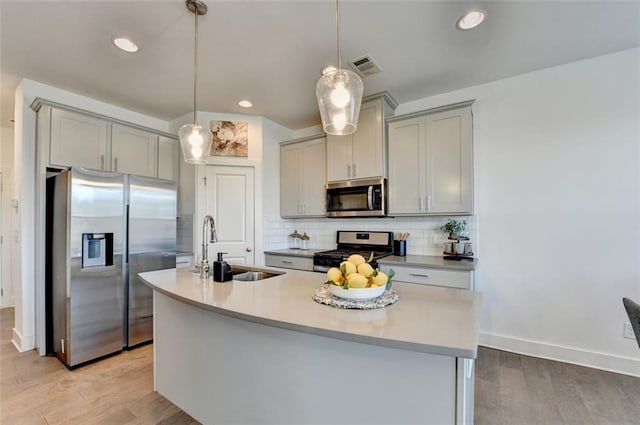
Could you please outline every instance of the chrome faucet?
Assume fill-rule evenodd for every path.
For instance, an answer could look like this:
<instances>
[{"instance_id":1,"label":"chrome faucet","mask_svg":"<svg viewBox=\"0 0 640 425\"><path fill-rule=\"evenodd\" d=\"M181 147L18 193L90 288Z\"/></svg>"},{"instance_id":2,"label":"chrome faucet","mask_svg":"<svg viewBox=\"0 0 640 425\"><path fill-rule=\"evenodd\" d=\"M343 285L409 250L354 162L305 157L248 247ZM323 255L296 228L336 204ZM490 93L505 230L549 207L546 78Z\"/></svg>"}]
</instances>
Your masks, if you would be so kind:
<instances>
[{"instance_id":1,"label":"chrome faucet","mask_svg":"<svg viewBox=\"0 0 640 425\"><path fill-rule=\"evenodd\" d=\"M200 278L204 279L208 278L208 271L210 267L208 257L208 244L218 242L217 237L215 222L211 215L206 215L203 222L202 233L202 255L201 260L198 266L198 270L200 271ZM207 241L207 224L209 224L209 229L210 235Z\"/></svg>"}]
</instances>

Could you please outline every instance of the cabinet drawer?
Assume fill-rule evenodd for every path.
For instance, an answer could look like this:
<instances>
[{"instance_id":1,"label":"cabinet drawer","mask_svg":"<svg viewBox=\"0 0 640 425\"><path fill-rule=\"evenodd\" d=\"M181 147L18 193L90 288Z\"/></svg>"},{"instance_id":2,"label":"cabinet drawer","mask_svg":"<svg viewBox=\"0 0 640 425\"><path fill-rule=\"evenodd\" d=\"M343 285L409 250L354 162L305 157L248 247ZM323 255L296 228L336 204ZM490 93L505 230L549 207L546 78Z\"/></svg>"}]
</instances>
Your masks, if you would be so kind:
<instances>
[{"instance_id":1,"label":"cabinet drawer","mask_svg":"<svg viewBox=\"0 0 640 425\"><path fill-rule=\"evenodd\" d=\"M186 268L191 267L191 258L193 258L189 255L178 255L180 256L176 256L176 268Z\"/></svg>"},{"instance_id":2,"label":"cabinet drawer","mask_svg":"<svg viewBox=\"0 0 640 425\"><path fill-rule=\"evenodd\" d=\"M396 272L393 280L397 281L429 285L466 289L473 289L472 281L473 277L472 271L466 271L426 268L422 267L408 267L383 264L380 268L387 274L390 268Z\"/></svg>"},{"instance_id":3,"label":"cabinet drawer","mask_svg":"<svg viewBox=\"0 0 640 425\"><path fill-rule=\"evenodd\" d=\"M284 256L268 254L265 254L265 263L267 266L278 267L301 270L309 271L313 271L313 259L311 258Z\"/></svg>"}]
</instances>

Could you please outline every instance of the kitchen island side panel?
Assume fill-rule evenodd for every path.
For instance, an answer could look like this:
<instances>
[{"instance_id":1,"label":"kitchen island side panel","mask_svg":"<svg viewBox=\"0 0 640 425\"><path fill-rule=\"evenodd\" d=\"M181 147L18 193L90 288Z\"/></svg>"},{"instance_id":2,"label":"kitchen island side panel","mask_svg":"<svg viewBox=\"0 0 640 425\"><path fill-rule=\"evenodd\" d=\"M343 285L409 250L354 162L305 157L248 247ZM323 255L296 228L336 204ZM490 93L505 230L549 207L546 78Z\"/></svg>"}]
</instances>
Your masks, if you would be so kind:
<instances>
[{"instance_id":1,"label":"kitchen island side panel","mask_svg":"<svg viewBox=\"0 0 640 425\"><path fill-rule=\"evenodd\" d=\"M155 323L155 385L158 392L202 423L294 423L298 424L319 423L384 424L393 423L452 424L456 423L456 358L452 357L357 343L298 332L264 325L204 310L154 291ZM368 326L368 323L353 322L353 326ZM331 310L327 309L327 321L331 320Z\"/></svg>"}]
</instances>

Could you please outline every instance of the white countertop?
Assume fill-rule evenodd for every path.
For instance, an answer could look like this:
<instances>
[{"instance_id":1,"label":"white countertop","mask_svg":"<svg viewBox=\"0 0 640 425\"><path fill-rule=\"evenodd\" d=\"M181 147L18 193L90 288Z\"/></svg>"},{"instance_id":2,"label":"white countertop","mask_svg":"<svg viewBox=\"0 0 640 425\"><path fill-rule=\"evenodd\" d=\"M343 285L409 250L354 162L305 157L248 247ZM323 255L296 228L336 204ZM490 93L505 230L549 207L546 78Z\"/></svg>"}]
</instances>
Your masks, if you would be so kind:
<instances>
[{"instance_id":1,"label":"white countertop","mask_svg":"<svg viewBox=\"0 0 640 425\"><path fill-rule=\"evenodd\" d=\"M287 256L298 257L313 258L314 254L318 252L327 251L327 249L317 249L313 248L309 249L300 249L284 248L286 249L281 249L264 251L264 254Z\"/></svg>"},{"instance_id":2,"label":"white countertop","mask_svg":"<svg viewBox=\"0 0 640 425\"><path fill-rule=\"evenodd\" d=\"M312 299L313 291L322 287L325 274L285 269L254 267L263 270L274 270L285 274L255 282L232 281L221 283L201 279L195 274L186 269L171 269L141 273L142 280L154 289L173 298L210 311L266 325L340 339L407 350L467 358L476 358L482 295L478 292L397 282L392 285L399 295L399 299L395 304L381 309L369 310L345 310L319 304Z\"/></svg>"},{"instance_id":3,"label":"white countertop","mask_svg":"<svg viewBox=\"0 0 640 425\"><path fill-rule=\"evenodd\" d=\"M378 260L378 264L387 264L391 266L396 265L401 265L421 267L446 269L451 270L459 270L468 271L475 270L478 262L478 259L453 260L445 259L441 256L405 255L407 256L390 256L382 258Z\"/></svg>"}]
</instances>

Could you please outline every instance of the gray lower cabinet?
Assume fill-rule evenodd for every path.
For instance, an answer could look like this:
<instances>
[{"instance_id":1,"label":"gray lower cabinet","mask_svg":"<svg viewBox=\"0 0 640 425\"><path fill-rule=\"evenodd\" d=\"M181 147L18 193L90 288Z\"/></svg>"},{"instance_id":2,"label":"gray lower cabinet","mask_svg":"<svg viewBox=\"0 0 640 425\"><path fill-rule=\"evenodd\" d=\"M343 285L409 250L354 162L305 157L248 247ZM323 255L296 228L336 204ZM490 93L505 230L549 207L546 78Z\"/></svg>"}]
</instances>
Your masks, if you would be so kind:
<instances>
[{"instance_id":1,"label":"gray lower cabinet","mask_svg":"<svg viewBox=\"0 0 640 425\"><path fill-rule=\"evenodd\" d=\"M189 254L177 254L176 257L176 268L188 268L192 266L192 260L193 256Z\"/></svg>"},{"instance_id":2,"label":"gray lower cabinet","mask_svg":"<svg viewBox=\"0 0 640 425\"><path fill-rule=\"evenodd\" d=\"M473 166L471 102L464 103L394 118L387 120L389 128L389 174L388 185L389 215L397 216L410 215L457 215L473 213Z\"/></svg>"},{"instance_id":3,"label":"gray lower cabinet","mask_svg":"<svg viewBox=\"0 0 640 425\"><path fill-rule=\"evenodd\" d=\"M283 268L294 269L308 271L313 271L313 258L293 256L289 256L270 254L265 254L265 262L266 266L278 267Z\"/></svg>"},{"instance_id":4,"label":"gray lower cabinet","mask_svg":"<svg viewBox=\"0 0 640 425\"><path fill-rule=\"evenodd\" d=\"M470 270L454 270L416 266L407 266L392 264L381 264L381 270L387 274L391 268L395 273L393 280L403 282L427 285L471 290L475 290L474 279L474 271Z\"/></svg>"}]
</instances>

